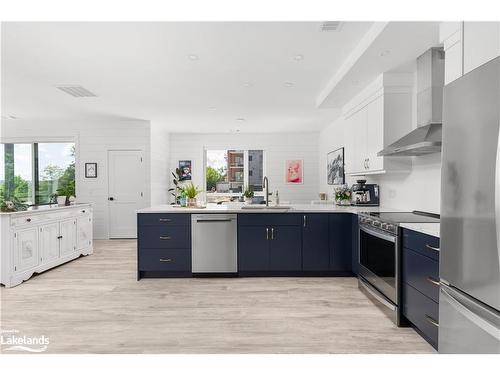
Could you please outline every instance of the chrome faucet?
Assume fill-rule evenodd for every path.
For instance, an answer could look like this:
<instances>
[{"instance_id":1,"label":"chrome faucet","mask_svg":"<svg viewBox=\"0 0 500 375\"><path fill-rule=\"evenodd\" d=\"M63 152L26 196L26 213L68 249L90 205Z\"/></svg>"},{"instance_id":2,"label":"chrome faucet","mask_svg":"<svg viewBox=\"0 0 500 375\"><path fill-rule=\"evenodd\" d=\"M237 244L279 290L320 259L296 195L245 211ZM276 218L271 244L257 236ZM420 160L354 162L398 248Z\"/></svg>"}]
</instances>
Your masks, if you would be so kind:
<instances>
[{"instance_id":1,"label":"chrome faucet","mask_svg":"<svg viewBox=\"0 0 500 375\"><path fill-rule=\"evenodd\" d=\"M263 188L265 188L265 198L266 206L269 206L269 190L268 186L269 182L267 176L264 176L263 181Z\"/></svg>"}]
</instances>

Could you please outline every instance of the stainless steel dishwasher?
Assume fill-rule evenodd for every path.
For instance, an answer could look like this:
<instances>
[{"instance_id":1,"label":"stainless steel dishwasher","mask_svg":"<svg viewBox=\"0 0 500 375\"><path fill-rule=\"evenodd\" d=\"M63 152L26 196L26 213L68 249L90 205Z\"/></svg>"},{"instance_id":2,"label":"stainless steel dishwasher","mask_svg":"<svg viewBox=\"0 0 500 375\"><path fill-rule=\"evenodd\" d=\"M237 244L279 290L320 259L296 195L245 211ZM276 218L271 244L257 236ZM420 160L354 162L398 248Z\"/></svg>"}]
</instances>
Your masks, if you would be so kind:
<instances>
[{"instance_id":1,"label":"stainless steel dishwasher","mask_svg":"<svg viewBox=\"0 0 500 375\"><path fill-rule=\"evenodd\" d=\"M228 274L237 273L237 214L192 214L192 274Z\"/></svg>"}]
</instances>

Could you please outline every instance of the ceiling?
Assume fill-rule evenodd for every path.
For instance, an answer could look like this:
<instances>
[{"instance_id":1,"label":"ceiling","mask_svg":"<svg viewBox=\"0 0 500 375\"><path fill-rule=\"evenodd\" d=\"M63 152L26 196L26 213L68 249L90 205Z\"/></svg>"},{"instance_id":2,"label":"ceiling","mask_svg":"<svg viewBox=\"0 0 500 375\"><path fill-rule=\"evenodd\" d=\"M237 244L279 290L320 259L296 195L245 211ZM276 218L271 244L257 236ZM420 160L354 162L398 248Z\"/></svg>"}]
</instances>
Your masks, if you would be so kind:
<instances>
[{"instance_id":1,"label":"ceiling","mask_svg":"<svg viewBox=\"0 0 500 375\"><path fill-rule=\"evenodd\" d=\"M350 74L361 74L363 82L375 74L378 69L388 69L417 56L421 46L428 43L428 34L414 49L406 47L405 52L388 57L392 63L370 68L370 54L359 54L359 59L353 59L353 55L376 25L382 31L375 35L377 40L386 33L385 42L398 37L397 30L373 22L341 22L340 31L321 31L322 22L197 22L55 23L2 23L2 115L25 119L145 119L160 124L173 132L253 132L318 131L339 115L342 98L352 94L360 86L347 90L339 83L352 81ZM98 97L75 98L56 88L57 85L82 85ZM354 64L345 65L350 60L365 60L368 68Z\"/></svg>"}]
</instances>

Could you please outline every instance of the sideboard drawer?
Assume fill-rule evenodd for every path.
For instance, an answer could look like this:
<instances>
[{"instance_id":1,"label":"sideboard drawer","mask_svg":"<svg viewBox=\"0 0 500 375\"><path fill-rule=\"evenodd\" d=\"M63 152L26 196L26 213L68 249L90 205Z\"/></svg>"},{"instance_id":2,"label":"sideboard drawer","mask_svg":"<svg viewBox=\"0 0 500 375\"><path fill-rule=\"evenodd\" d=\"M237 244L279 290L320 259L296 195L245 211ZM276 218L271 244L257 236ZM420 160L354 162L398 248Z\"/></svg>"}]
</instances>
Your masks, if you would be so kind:
<instances>
[{"instance_id":1,"label":"sideboard drawer","mask_svg":"<svg viewBox=\"0 0 500 375\"><path fill-rule=\"evenodd\" d=\"M150 214L147 213L143 214L138 214L138 225L141 226L159 226L157 225L167 226L190 225L190 214Z\"/></svg>"},{"instance_id":2,"label":"sideboard drawer","mask_svg":"<svg viewBox=\"0 0 500 375\"><path fill-rule=\"evenodd\" d=\"M139 271L166 271L187 272L191 272L191 251L184 249L141 249L138 260L139 264Z\"/></svg>"},{"instance_id":3,"label":"sideboard drawer","mask_svg":"<svg viewBox=\"0 0 500 375\"><path fill-rule=\"evenodd\" d=\"M439 263L431 258L422 255L410 249L403 248L402 254L403 260L402 280L436 302L439 302Z\"/></svg>"},{"instance_id":4,"label":"sideboard drawer","mask_svg":"<svg viewBox=\"0 0 500 375\"><path fill-rule=\"evenodd\" d=\"M190 226L140 226L138 229L139 248L191 248L191 230Z\"/></svg>"}]
</instances>

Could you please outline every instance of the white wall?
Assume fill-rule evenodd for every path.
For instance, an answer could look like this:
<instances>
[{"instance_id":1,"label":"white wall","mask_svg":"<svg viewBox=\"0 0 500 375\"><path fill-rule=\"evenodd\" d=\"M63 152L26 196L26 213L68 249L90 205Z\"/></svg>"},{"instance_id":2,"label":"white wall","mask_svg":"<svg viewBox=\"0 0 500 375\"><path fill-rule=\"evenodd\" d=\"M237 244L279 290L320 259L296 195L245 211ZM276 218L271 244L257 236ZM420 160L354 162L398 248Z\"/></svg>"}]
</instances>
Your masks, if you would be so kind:
<instances>
[{"instance_id":1,"label":"white wall","mask_svg":"<svg viewBox=\"0 0 500 375\"><path fill-rule=\"evenodd\" d=\"M144 150L146 171L146 191L144 202L145 207L150 205L150 125L148 121L36 121L20 120L8 121L2 120L1 142L29 142L74 140L77 144L76 165L76 193L78 202L93 202L94 214L94 239L108 238L108 174L107 167L108 163L107 156L108 150L139 149ZM84 166L86 162L96 162L98 166L98 177L94 179L84 177Z\"/></svg>"},{"instance_id":2,"label":"white wall","mask_svg":"<svg viewBox=\"0 0 500 375\"><path fill-rule=\"evenodd\" d=\"M151 149L151 205L169 204L169 192L168 194L169 183L171 175L169 167L170 166L169 155L170 148L169 147L170 140L168 131L164 129L164 124L152 121L150 135L151 139L150 143Z\"/></svg>"},{"instance_id":3,"label":"white wall","mask_svg":"<svg viewBox=\"0 0 500 375\"><path fill-rule=\"evenodd\" d=\"M170 170L174 170L178 165L178 160L192 160L193 183L201 188L204 188L203 175L203 158L204 149L265 149L265 171L270 183L270 191L279 190L281 201L289 201L293 203L307 203L317 198L318 178L318 133L240 134L170 134ZM298 185L290 185L285 183L285 163L286 159L303 159L304 164L304 184Z\"/></svg>"},{"instance_id":4,"label":"white wall","mask_svg":"<svg viewBox=\"0 0 500 375\"><path fill-rule=\"evenodd\" d=\"M436 213L440 213L441 163L441 153L412 157L412 168L410 173L400 174L390 173L383 175L367 176L367 183L376 183L380 185L381 206L388 208L407 210L422 210ZM327 185L326 178L326 154L340 147L347 147L345 140L351 130L345 128L343 119L339 118L321 131L319 143L319 187L321 192L327 192L329 199L333 199L333 186ZM414 83L413 102L413 128L416 128L416 86ZM346 182L350 185L355 183L356 178L346 176ZM351 162L346 158L345 163Z\"/></svg>"}]
</instances>

